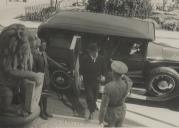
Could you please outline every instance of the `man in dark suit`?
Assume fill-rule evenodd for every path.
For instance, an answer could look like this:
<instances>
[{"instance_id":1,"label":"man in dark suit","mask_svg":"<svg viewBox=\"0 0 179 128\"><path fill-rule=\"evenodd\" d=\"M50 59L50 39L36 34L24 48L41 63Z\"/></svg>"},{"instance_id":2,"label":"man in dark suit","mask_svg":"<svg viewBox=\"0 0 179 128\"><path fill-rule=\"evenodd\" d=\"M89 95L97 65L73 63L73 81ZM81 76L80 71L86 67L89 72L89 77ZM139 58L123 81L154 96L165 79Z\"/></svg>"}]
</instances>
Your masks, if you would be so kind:
<instances>
[{"instance_id":1,"label":"man in dark suit","mask_svg":"<svg viewBox=\"0 0 179 128\"><path fill-rule=\"evenodd\" d=\"M98 91L99 85L99 79L103 79L105 78L104 75L106 70L104 60L101 56L98 55L99 50L97 44L92 43L88 46L87 53L88 54L83 55L80 59L80 73L83 77L83 79L86 95L86 99L88 107L90 113L89 115L89 119L92 119L93 113L94 113L96 108L97 108L96 103Z\"/></svg>"}]
</instances>

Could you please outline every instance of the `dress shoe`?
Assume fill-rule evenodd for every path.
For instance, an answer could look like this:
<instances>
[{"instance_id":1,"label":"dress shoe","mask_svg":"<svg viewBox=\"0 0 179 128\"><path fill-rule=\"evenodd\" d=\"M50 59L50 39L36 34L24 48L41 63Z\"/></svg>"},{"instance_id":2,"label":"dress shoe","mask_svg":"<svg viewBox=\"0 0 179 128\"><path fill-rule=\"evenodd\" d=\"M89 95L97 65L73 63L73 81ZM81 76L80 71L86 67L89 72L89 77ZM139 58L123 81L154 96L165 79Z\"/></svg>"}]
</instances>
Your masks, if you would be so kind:
<instances>
[{"instance_id":1,"label":"dress shoe","mask_svg":"<svg viewBox=\"0 0 179 128\"><path fill-rule=\"evenodd\" d=\"M98 112L99 108L96 106L95 110L96 109Z\"/></svg>"},{"instance_id":2,"label":"dress shoe","mask_svg":"<svg viewBox=\"0 0 179 128\"><path fill-rule=\"evenodd\" d=\"M46 112L45 115L50 118L54 117L53 116L53 115Z\"/></svg>"},{"instance_id":3,"label":"dress shoe","mask_svg":"<svg viewBox=\"0 0 179 128\"><path fill-rule=\"evenodd\" d=\"M88 119L91 120L93 119L93 113L90 113Z\"/></svg>"},{"instance_id":4,"label":"dress shoe","mask_svg":"<svg viewBox=\"0 0 179 128\"><path fill-rule=\"evenodd\" d=\"M48 117L43 113L44 114L40 114L40 117L45 120L48 120Z\"/></svg>"}]
</instances>

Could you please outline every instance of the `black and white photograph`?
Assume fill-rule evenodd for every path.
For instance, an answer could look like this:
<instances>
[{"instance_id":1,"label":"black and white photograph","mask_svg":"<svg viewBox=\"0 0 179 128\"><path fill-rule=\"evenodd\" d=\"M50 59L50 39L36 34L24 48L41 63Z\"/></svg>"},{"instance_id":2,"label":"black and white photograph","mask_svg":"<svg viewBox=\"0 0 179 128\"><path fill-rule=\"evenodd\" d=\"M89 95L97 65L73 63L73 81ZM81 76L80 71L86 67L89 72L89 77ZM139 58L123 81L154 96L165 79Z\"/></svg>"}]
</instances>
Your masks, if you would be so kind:
<instances>
[{"instance_id":1,"label":"black and white photograph","mask_svg":"<svg viewBox=\"0 0 179 128\"><path fill-rule=\"evenodd\" d=\"M172 128L179 127L179 0L0 0L0 128L103 128L107 127L140 128Z\"/></svg>"}]
</instances>

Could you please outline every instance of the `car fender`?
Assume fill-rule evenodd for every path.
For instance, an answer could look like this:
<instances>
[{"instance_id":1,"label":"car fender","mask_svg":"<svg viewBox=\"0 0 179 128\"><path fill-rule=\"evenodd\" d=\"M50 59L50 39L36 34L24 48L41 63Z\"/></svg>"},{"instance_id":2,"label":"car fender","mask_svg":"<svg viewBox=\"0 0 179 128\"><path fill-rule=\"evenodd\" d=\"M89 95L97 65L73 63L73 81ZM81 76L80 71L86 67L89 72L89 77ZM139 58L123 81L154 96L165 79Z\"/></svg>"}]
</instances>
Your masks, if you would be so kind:
<instances>
[{"instance_id":1,"label":"car fender","mask_svg":"<svg viewBox=\"0 0 179 128\"><path fill-rule=\"evenodd\" d=\"M157 67L153 69L150 71L150 76L154 74L156 74L160 72L161 73L168 73L172 75L176 76L176 77L179 82L179 73L174 69L170 67Z\"/></svg>"}]
</instances>

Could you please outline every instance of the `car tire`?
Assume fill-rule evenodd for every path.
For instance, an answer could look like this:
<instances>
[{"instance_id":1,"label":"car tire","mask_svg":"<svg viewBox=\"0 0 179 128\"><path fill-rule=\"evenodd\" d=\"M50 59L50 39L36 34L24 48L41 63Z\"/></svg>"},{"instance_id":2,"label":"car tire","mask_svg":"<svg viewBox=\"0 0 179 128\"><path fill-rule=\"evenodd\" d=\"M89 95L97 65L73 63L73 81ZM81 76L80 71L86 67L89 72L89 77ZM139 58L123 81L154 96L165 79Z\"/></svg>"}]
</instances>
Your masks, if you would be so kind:
<instances>
[{"instance_id":1,"label":"car tire","mask_svg":"<svg viewBox=\"0 0 179 128\"><path fill-rule=\"evenodd\" d=\"M155 97L158 98L158 101L166 101L172 99L178 95L179 89L179 75L174 69L167 67L159 67L154 69L150 72L149 77L147 81L147 91L150 95Z\"/></svg>"}]
</instances>

